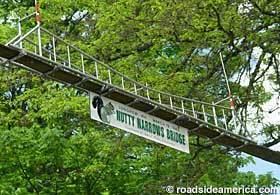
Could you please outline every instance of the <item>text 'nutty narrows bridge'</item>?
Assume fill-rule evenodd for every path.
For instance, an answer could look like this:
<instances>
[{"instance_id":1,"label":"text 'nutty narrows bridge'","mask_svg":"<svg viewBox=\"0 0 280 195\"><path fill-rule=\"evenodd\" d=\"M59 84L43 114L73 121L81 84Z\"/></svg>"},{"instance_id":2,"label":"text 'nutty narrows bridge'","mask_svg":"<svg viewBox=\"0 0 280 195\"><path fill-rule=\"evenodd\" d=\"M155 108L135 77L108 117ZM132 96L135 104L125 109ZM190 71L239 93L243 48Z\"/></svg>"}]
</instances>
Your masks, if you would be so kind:
<instances>
[{"instance_id":1,"label":"text 'nutty narrows bridge'","mask_svg":"<svg viewBox=\"0 0 280 195\"><path fill-rule=\"evenodd\" d=\"M216 103L208 103L187 98L177 96L155 90L145 85L139 83L131 79L76 47L66 42L58 36L41 27L40 23L38 6L36 6L36 12L20 20L18 26L18 35L5 45L0 44L0 55L3 64L8 62L17 66L22 67L43 76L88 92L93 92L148 114L170 122L188 129L190 134L205 137L210 139L216 143L260 158L273 163L280 164L280 152L274 151L266 147L260 145L242 136L233 133L233 131L243 127L242 123L237 120L236 114L232 108L222 106ZM22 32L21 23L36 15L37 26L25 33Z\"/></svg>"}]
</instances>

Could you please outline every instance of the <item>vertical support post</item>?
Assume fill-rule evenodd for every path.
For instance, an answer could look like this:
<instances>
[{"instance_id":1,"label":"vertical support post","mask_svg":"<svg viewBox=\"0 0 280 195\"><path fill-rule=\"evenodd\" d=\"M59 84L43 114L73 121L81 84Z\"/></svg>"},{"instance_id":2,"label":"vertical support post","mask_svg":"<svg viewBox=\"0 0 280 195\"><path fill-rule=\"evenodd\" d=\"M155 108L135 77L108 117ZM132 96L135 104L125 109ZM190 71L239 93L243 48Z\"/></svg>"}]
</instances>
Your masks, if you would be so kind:
<instances>
[{"instance_id":1,"label":"vertical support post","mask_svg":"<svg viewBox=\"0 0 280 195\"><path fill-rule=\"evenodd\" d=\"M137 96L137 87L134 81L133 85L134 83L134 91Z\"/></svg>"},{"instance_id":2,"label":"vertical support post","mask_svg":"<svg viewBox=\"0 0 280 195\"><path fill-rule=\"evenodd\" d=\"M222 109L223 114L223 118L226 131L227 129L228 131L227 120L226 122L226 117L224 109Z\"/></svg>"},{"instance_id":3,"label":"vertical support post","mask_svg":"<svg viewBox=\"0 0 280 195\"><path fill-rule=\"evenodd\" d=\"M227 86L228 91L228 95L230 99L230 105L232 112L232 114L234 125L235 130L237 127L236 121L234 101L232 97L231 91L230 88L229 83L226 72L225 67L223 60L222 54L220 52L220 58L224 74Z\"/></svg>"},{"instance_id":4,"label":"vertical support post","mask_svg":"<svg viewBox=\"0 0 280 195\"><path fill-rule=\"evenodd\" d=\"M147 97L150 101L149 89L148 88L148 84L146 82L146 89Z\"/></svg>"},{"instance_id":5,"label":"vertical support post","mask_svg":"<svg viewBox=\"0 0 280 195\"><path fill-rule=\"evenodd\" d=\"M197 118L194 107L194 105L193 100L191 103L193 115L196 119Z\"/></svg>"},{"instance_id":6,"label":"vertical support post","mask_svg":"<svg viewBox=\"0 0 280 195\"><path fill-rule=\"evenodd\" d=\"M159 103L162 104L161 98L161 94L159 93L158 92Z\"/></svg>"},{"instance_id":7,"label":"vertical support post","mask_svg":"<svg viewBox=\"0 0 280 195\"><path fill-rule=\"evenodd\" d=\"M108 70L108 74L109 80L109 84L112 84L111 74L111 70L109 68Z\"/></svg>"},{"instance_id":8,"label":"vertical support post","mask_svg":"<svg viewBox=\"0 0 280 195\"><path fill-rule=\"evenodd\" d=\"M36 1L38 0L35 0L35 12L36 14L35 19L38 26L37 32L38 38L38 45L39 55L42 56L42 49L41 36L40 23L41 25L40 11L40 7L38 2Z\"/></svg>"},{"instance_id":9,"label":"vertical support post","mask_svg":"<svg viewBox=\"0 0 280 195\"><path fill-rule=\"evenodd\" d=\"M84 59L83 53L82 55L81 53L81 58L82 68L82 72L85 73Z\"/></svg>"},{"instance_id":10,"label":"vertical support post","mask_svg":"<svg viewBox=\"0 0 280 195\"><path fill-rule=\"evenodd\" d=\"M95 68L96 78L99 79L98 66L97 62L95 60Z\"/></svg>"},{"instance_id":11,"label":"vertical support post","mask_svg":"<svg viewBox=\"0 0 280 195\"><path fill-rule=\"evenodd\" d=\"M41 34L40 25L37 30L38 40L38 45L39 55L42 56L42 47L41 38Z\"/></svg>"},{"instance_id":12,"label":"vertical support post","mask_svg":"<svg viewBox=\"0 0 280 195\"><path fill-rule=\"evenodd\" d=\"M122 78L122 88L125 89L124 81L124 77L122 76L121 80Z\"/></svg>"},{"instance_id":13,"label":"vertical support post","mask_svg":"<svg viewBox=\"0 0 280 195\"><path fill-rule=\"evenodd\" d=\"M54 57L54 61L57 62L56 51L55 37L53 35L52 39L53 53Z\"/></svg>"},{"instance_id":14,"label":"vertical support post","mask_svg":"<svg viewBox=\"0 0 280 195\"><path fill-rule=\"evenodd\" d=\"M212 107L214 119L215 125L218 126L218 124L216 112L215 105L213 101L212 103Z\"/></svg>"},{"instance_id":15,"label":"vertical support post","mask_svg":"<svg viewBox=\"0 0 280 195\"><path fill-rule=\"evenodd\" d=\"M173 103L171 95L170 98L170 106L173 110Z\"/></svg>"},{"instance_id":16,"label":"vertical support post","mask_svg":"<svg viewBox=\"0 0 280 195\"><path fill-rule=\"evenodd\" d=\"M70 52L70 48L71 47L67 46L67 50L68 62L69 67L71 67L71 59Z\"/></svg>"},{"instance_id":17,"label":"vertical support post","mask_svg":"<svg viewBox=\"0 0 280 195\"><path fill-rule=\"evenodd\" d=\"M205 112L205 107L206 106L202 105L202 108L204 119L205 122L208 122L206 113Z\"/></svg>"},{"instance_id":18,"label":"vertical support post","mask_svg":"<svg viewBox=\"0 0 280 195\"><path fill-rule=\"evenodd\" d=\"M184 105L184 101L182 100L181 100L182 112L185 113Z\"/></svg>"},{"instance_id":19,"label":"vertical support post","mask_svg":"<svg viewBox=\"0 0 280 195\"><path fill-rule=\"evenodd\" d=\"M230 106L232 114L234 126L235 129L237 129L237 123L235 111L235 107L233 98L231 97L231 93L230 96L230 100L229 98L230 104Z\"/></svg>"},{"instance_id":20,"label":"vertical support post","mask_svg":"<svg viewBox=\"0 0 280 195\"><path fill-rule=\"evenodd\" d=\"M22 36L22 31L20 19L19 18L18 27L18 34L20 35L20 39ZM22 50L23 46L22 40L19 44L19 45ZM36 47L36 46L35 45L35 47Z\"/></svg>"},{"instance_id":21,"label":"vertical support post","mask_svg":"<svg viewBox=\"0 0 280 195\"><path fill-rule=\"evenodd\" d=\"M219 53L222 66L225 78L227 86L229 96L231 97L231 92L228 79L226 72L225 67L223 60L223 58L221 52Z\"/></svg>"},{"instance_id":22,"label":"vertical support post","mask_svg":"<svg viewBox=\"0 0 280 195\"><path fill-rule=\"evenodd\" d=\"M232 108L231 112L232 110L232 114L235 131L237 128L237 122L235 112Z\"/></svg>"}]
</instances>

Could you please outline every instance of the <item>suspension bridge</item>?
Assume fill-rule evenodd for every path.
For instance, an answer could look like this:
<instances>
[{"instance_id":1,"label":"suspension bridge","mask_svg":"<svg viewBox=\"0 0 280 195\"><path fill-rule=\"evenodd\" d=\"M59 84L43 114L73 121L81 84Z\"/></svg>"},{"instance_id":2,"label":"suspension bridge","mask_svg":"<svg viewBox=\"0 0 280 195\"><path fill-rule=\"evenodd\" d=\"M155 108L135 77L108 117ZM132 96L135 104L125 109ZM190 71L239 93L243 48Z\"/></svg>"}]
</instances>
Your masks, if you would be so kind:
<instances>
[{"instance_id":1,"label":"suspension bridge","mask_svg":"<svg viewBox=\"0 0 280 195\"><path fill-rule=\"evenodd\" d=\"M36 6L36 12L18 21L18 34L5 45L0 44L0 56L3 64L9 63L24 68L41 76L87 92L92 92L150 115L188 129L188 134L208 138L217 144L225 146L237 151L243 152L273 163L280 164L280 153L258 144L250 139L235 133L244 127L233 107L227 107L220 104L220 102L210 103L188 98L178 96L153 89L146 84L141 84L121 73L82 50L69 43L41 26L38 6ZM22 22L33 17L36 16L36 26L26 32L22 31Z\"/></svg>"}]
</instances>

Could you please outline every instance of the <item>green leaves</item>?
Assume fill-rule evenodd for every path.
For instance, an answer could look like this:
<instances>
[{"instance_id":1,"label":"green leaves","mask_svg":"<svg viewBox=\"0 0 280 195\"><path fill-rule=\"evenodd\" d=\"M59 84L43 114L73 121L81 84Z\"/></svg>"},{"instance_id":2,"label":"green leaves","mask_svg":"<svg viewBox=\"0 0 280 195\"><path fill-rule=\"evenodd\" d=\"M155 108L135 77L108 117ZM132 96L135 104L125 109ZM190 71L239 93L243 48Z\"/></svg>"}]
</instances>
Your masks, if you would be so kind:
<instances>
[{"instance_id":1,"label":"green leaves","mask_svg":"<svg viewBox=\"0 0 280 195\"><path fill-rule=\"evenodd\" d=\"M7 70L1 67L0 78L0 194L28 194L32 193L53 194L155 194L162 193L162 187L167 185L182 186L210 185L217 186L276 186L279 182L269 174L258 176L251 172L241 174L238 169L253 161L237 153L229 152L223 147L213 146L206 140L190 138L191 154L187 155L93 121L89 119L89 104L87 95L62 84L42 79L19 69ZM211 102L227 97L227 93L218 54L222 50L234 95L244 96L239 105L252 105L259 107L270 99L270 94L266 92L261 82L267 77L262 66L258 71L254 70L257 60L271 68L270 78L278 88L279 66L275 56L279 53L278 18L279 7L276 1L251 3L248 10L242 12L243 1L209 0L203 1L166 1L160 0L138 1L129 0L77 1L54 0L50 1L40 0L43 25L82 49L128 76L157 89L179 95ZM33 0L20 3L7 1L2 3L0 9L0 42L5 43L17 33L11 15L18 16L33 12ZM264 131L268 141L272 143L279 130L278 125L269 125ZM245 86L240 81L245 75L256 71L254 79L251 75L251 86ZM252 52L257 47L274 58L257 57ZM23 26L24 30L30 29L31 22ZM88 68L94 70L93 64L87 62ZM258 98L251 99L250 95L258 95Z\"/></svg>"}]
</instances>

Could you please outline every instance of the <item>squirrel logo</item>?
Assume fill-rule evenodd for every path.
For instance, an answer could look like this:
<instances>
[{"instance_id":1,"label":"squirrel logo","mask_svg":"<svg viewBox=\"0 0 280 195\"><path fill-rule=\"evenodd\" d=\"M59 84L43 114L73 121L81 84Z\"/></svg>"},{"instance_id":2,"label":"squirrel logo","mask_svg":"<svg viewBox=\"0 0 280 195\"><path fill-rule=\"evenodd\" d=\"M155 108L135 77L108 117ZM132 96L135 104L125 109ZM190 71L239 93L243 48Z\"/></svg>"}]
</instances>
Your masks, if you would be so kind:
<instances>
[{"instance_id":1,"label":"squirrel logo","mask_svg":"<svg viewBox=\"0 0 280 195\"><path fill-rule=\"evenodd\" d=\"M92 101L92 107L96 109L97 107L97 112L100 119L102 121L105 123L110 123L110 118L109 116L115 113L113 104L110 102L104 106L104 103L101 97L99 96L95 96Z\"/></svg>"}]
</instances>

